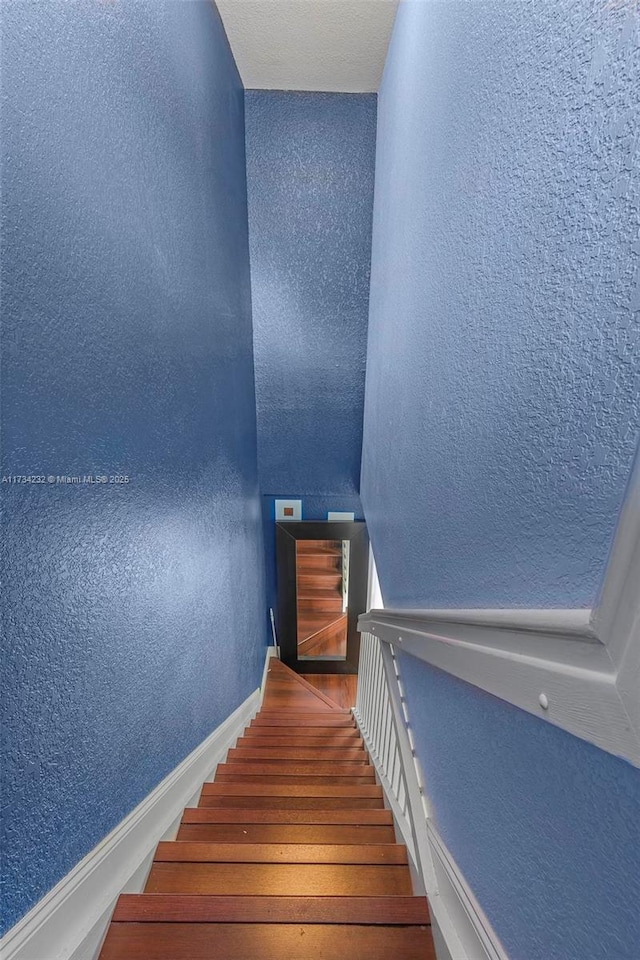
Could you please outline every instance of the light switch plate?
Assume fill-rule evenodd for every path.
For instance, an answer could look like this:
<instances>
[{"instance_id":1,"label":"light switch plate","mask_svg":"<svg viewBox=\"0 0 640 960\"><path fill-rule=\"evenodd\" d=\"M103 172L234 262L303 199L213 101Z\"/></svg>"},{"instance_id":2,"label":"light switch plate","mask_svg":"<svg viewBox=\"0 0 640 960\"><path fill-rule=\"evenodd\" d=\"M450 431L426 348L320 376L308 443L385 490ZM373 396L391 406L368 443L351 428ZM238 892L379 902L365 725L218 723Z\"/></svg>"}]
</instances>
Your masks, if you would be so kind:
<instances>
[{"instance_id":1,"label":"light switch plate","mask_svg":"<svg viewBox=\"0 0 640 960\"><path fill-rule=\"evenodd\" d=\"M275 499L275 517L276 521L300 521L302 518L302 500Z\"/></svg>"}]
</instances>

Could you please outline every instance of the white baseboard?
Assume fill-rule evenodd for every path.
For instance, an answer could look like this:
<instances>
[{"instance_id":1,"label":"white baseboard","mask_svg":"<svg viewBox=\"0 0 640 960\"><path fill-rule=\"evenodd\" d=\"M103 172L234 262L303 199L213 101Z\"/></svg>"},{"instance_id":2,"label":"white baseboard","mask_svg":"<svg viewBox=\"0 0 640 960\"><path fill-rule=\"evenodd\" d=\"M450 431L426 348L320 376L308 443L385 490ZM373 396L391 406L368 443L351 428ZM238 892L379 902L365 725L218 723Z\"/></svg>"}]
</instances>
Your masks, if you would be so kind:
<instances>
[{"instance_id":1,"label":"white baseboard","mask_svg":"<svg viewBox=\"0 0 640 960\"><path fill-rule=\"evenodd\" d=\"M429 820L427 827L427 832L436 881L436 890L428 892L430 908L452 960L509 960L506 952L450 852Z\"/></svg>"},{"instance_id":2,"label":"white baseboard","mask_svg":"<svg viewBox=\"0 0 640 960\"><path fill-rule=\"evenodd\" d=\"M200 788L260 708L268 664L274 648L268 648L262 687L258 689L150 793L140 804L0 940L1 960L94 960L101 946L116 899L123 892L139 892L143 889L156 845L164 837L174 836L182 810L197 798Z\"/></svg>"}]
</instances>

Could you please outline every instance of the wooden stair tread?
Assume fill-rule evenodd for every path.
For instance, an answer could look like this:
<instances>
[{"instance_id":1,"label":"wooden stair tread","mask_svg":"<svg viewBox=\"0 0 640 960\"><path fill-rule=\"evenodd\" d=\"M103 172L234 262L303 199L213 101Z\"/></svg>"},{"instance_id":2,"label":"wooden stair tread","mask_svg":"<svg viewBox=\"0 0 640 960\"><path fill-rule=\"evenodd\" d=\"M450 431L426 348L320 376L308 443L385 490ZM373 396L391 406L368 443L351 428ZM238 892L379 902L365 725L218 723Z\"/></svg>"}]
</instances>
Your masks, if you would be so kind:
<instances>
[{"instance_id":1,"label":"wooden stair tread","mask_svg":"<svg viewBox=\"0 0 640 960\"><path fill-rule=\"evenodd\" d=\"M370 766L370 762L363 749L350 749L346 747L341 749L322 747L302 749L298 748L263 748L258 747L248 748L233 748L229 750L226 763L259 760L265 762L271 762L308 760L329 762L334 760L343 763L351 762L357 765L363 765Z\"/></svg>"},{"instance_id":2,"label":"wooden stair tread","mask_svg":"<svg viewBox=\"0 0 640 960\"><path fill-rule=\"evenodd\" d=\"M277 809L266 807L248 807L243 809L206 807L186 808L183 814L182 823L254 823L319 825L328 824L372 825L391 825L393 821L391 812L385 808L359 809Z\"/></svg>"},{"instance_id":3,"label":"wooden stair tread","mask_svg":"<svg viewBox=\"0 0 640 960\"><path fill-rule=\"evenodd\" d=\"M309 729L314 728L323 729L329 732L334 729L356 729L355 721L344 715L335 715L329 713L316 715L309 714L297 721L293 716L259 716L251 722L251 729L255 729L267 727L291 727L295 729Z\"/></svg>"},{"instance_id":4,"label":"wooden stair tread","mask_svg":"<svg viewBox=\"0 0 640 960\"><path fill-rule=\"evenodd\" d=\"M346 785L369 784L375 783L375 777L367 773L347 777L343 775L333 776L331 774L310 776L301 775L273 774L249 774L235 771L242 769L238 764L229 766L226 770L217 772L215 782L220 783L245 783L307 785ZM367 770L366 766L358 769Z\"/></svg>"},{"instance_id":5,"label":"wooden stair tread","mask_svg":"<svg viewBox=\"0 0 640 960\"><path fill-rule=\"evenodd\" d=\"M321 599L333 599L337 598L341 600L342 596L339 583L337 584L332 583L328 585L323 582L317 585L313 585L306 583L299 588L297 592L297 597L298 601L302 600Z\"/></svg>"},{"instance_id":6,"label":"wooden stair tread","mask_svg":"<svg viewBox=\"0 0 640 960\"><path fill-rule=\"evenodd\" d=\"M307 798L326 798L347 797L356 798L373 797L381 799L383 795L381 786L374 784L351 784L331 786L315 785L299 785L243 784L233 784L213 782L203 784L201 796L231 796L260 798L265 796L270 797L285 797L294 799Z\"/></svg>"},{"instance_id":7,"label":"wooden stair tread","mask_svg":"<svg viewBox=\"0 0 640 960\"><path fill-rule=\"evenodd\" d=\"M250 809L293 810L327 810L350 809L355 810L376 809L383 806L383 801L378 798L364 798L357 796L319 796L299 797L266 795L262 796L241 796L233 795L209 795L201 796L199 806L204 807L219 807L246 810Z\"/></svg>"},{"instance_id":8,"label":"wooden stair tread","mask_svg":"<svg viewBox=\"0 0 640 960\"><path fill-rule=\"evenodd\" d=\"M345 729L337 728L327 732L317 729L312 729L304 731L294 728L290 732L276 727L268 726L247 728L237 742L238 746L250 745L271 746L279 745L292 747L300 745L319 746L342 746L351 747L356 746L365 747L357 729Z\"/></svg>"},{"instance_id":9,"label":"wooden stair tread","mask_svg":"<svg viewBox=\"0 0 640 960\"><path fill-rule=\"evenodd\" d=\"M324 539L326 540L296 540L296 552L298 555L325 551L331 551L336 552L341 556L342 546L342 540Z\"/></svg>"},{"instance_id":10,"label":"wooden stair tread","mask_svg":"<svg viewBox=\"0 0 640 960\"><path fill-rule=\"evenodd\" d=\"M297 558L297 576L303 576L315 571L332 570L339 570L341 566L342 560L341 552L325 551L324 552L302 553Z\"/></svg>"},{"instance_id":11,"label":"wooden stair tread","mask_svg":"<svg viewBox=\"0 0 640 960\"><path fill-rule=\"evenodd\" d=\"M226 896L147 894L125 894L120 896L114 914L114 922L172 922L215 923L220 921L246 923L300 923L388 925L430 924L430 916L426 899L422 897L328 897Z\"/></svg>"},{"instance_id":12,"label":"wooden stair tread","mask_svg":"<svg viewBox=\"0 0 640 960\"><path fill-rule=\"evenodd\" d=\"M158 844L154 862L232 862L277 863L392 864L407 864L406 848L400 844L347 844L257 843L249 844L173 841L165 841Z\"/></svg>"},{"instance_id":13,"label":"wooden stair tread","mask_svg":"<svg viewBox=\"0 0 640 960\"><path fill-rule=\"evenodd\" d=\"M247 863L159 862L153 861L144 892L163 893L296 896L302 892L309 896L381 896L412 895L410 874L406 865L266 863Z\"/></svg>"},{"instance_id":14,"label":"wooden stair tread","mask_svg":"<svg viewBox=\"0 0 640 960\"><path fill-rule=\"evenodd\" d=\"M310 706L305 699L301 707L290 706L284 707L265 707L261 710L256 719L268 717L287 717L293 721L297 716L303 718L310 716L315 720L318 716L325 717L329 714L334 717L345 717L349 720L353 720L353 714L348 710L343 707L330 707L325 704L321 704L317 707L313 705Z\"/></svg>"},{"instance_id":15,"label":"wooden stair tread","mask_svg":"<svg viewBox=\"0 0 640 960\"><path fill-rule=\"evenodd\" d=\"M342 597L338 595L327 596L304 597L298 596L298 615L314 612L330 614L334 614L337 612L342 612Z\"/></svg>"},{"instance_id":16,"label":"wooden stair tread","mask_svg":"<svg viewBox=\"0 0 640 960\"><path fill-rule=\"evenodd\" d=\"M182 841L203 842L268 843L328 843L332 844L353 843L396 843L394 828L389 825L367 824L309 824L287 823L278 824L268 823L187 823L183 821L180 825L176 839Z\"/></svg>"},{"instance_id":17,"label":"wooden stair tread","mask_svg":"<svg viewBox=\"0 0 640 960\"><path fill-rule=\"evenodd\" d=\"M373 768L355 761L349 761L342 763L335 761L312 761L308 762L291 760L279 761L260 761L240 760L234 763L220 765L219 770L226 771L232 770L249 774L273 774L278 772L282 775L319 776L329 774L333 776L362 776L374 778Z\"/></svg>"},{"instance_id":18,"label":"wooden stair tread","mask_svg":"<svg viewBox=\"0 0 640 960\"><path fill-rule=\"evenodd\" d=\"M362 764L371 765L363 747L333 747L321 746L313 747L293 746L254 746L248 747L243 745L229 750L226 761L228 763L241 759L284 760L311 760L320 759L329 760L356 761Z\"/></svg>"},{"instance_id":19,"label":"wooden stair tread","mask_svg":"<svg viewBox=\"0 0 640 960\"><path fill-rule=\"evenodd\" d=\"M297 579L297 591L303 591L309 589L321 588L322 589L332 587L341 591L342 579L342 573L336 570L319 570L307 574L303 573L299 573Z\"/></svg>"},{"instance_id":20,"label":"wooden stair tread","mask_svg":"<svg viewBox=\"0 0 640 960\"><path fill-rule=\"evenodd\" d=\"M111 925L100 956L101 960L213 960L310 960L315 957L327 960L383 960L395 956L408 960L435 960L430 928L426 926L378 926L315 924L236 924L177 923L115 923Z\"/></svg>"},{"instance_id":21,"label":"wooden stair tread","mask_svg":"<svg viewBox=\"0 0 640 960\"><path fill-rule=\"evenodd\" d=\"M319 632L332 628L336 629L347 622L347 614L339 611L331 611L327 612L319 611L303 611L298 618L298 635L299 641L301 637L310 638Z\"/></svg>"}]
</instances>

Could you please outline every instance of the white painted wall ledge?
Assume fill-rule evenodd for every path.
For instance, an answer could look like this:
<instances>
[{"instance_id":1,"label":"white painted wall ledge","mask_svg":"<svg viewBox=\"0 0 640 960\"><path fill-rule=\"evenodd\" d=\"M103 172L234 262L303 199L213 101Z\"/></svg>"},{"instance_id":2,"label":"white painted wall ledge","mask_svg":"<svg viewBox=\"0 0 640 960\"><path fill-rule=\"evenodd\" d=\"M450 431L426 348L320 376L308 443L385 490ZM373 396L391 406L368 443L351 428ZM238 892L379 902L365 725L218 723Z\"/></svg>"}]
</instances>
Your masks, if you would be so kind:
<instances>
[{"instance_id":1,"label":"white painted wall ledge","mask_svg":"<svg viewBox=\"0 0 640 960\"><path fill-rule=\"evenodd\" d=\"M269 661L276 651L270 646L267 651L262 686L254 692L156 787L145 799L47 894L0 941L1 960L93 960L98 955L117 897L123 892L142 892L156 845L160 840L174 838L183 808L196 802L203 782L212 777L218 764L259 710L264 690Z\"/></svg>"}]
</instances>

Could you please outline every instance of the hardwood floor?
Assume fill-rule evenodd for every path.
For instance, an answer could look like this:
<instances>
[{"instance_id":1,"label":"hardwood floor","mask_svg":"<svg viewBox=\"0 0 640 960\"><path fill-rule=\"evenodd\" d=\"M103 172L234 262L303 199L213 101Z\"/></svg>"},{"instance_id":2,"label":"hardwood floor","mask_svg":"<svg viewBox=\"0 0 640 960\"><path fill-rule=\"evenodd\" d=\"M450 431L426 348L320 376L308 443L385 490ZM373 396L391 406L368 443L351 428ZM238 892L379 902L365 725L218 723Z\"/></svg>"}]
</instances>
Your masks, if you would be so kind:
<instances>
[{"instance_id":1,"label":"hardwood floor","mask_svg":"<svg viewBox=\"0 0 640 960\"><path fill-rule=\"evenodd\" d=\"M198 807L185 809L176 840L159 843L144 892L119 897L99 960L281 960L389 960L435 960L427 900L413 895L405 846L396 843L392 819L348 706L337 706L324 689L317 689L278 661L271 660L263 708L217 771L213 782L204 783ZM353 686L335 681L352 681L356 678L331 676L329 686L346 700L352 698ZM327 678L313 677L314 684Z\"/></svg>"},{"instance_id":2,"label":"hardwood floor","mask_svg":"<svg viewBox=\"0 0 640 960\"><path fill-rule=\"evenodd\" d=\"M357 690L357 675L302 674L303 678L315 688L335 702L338 706L349 709L355 705Z\"/></svg>"}]
</instances>

